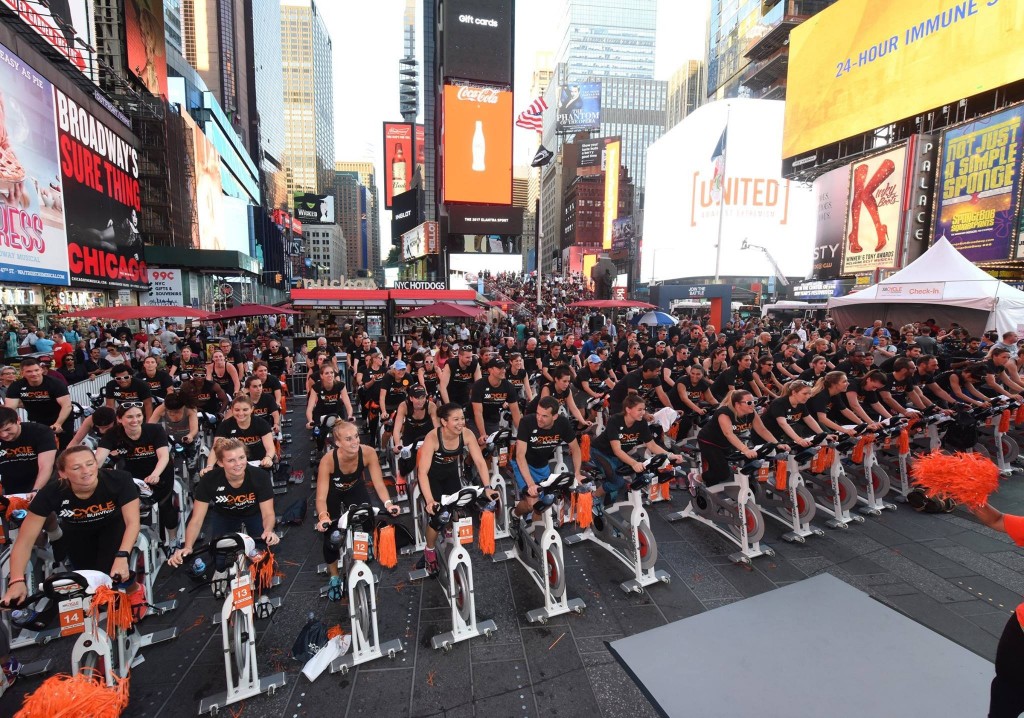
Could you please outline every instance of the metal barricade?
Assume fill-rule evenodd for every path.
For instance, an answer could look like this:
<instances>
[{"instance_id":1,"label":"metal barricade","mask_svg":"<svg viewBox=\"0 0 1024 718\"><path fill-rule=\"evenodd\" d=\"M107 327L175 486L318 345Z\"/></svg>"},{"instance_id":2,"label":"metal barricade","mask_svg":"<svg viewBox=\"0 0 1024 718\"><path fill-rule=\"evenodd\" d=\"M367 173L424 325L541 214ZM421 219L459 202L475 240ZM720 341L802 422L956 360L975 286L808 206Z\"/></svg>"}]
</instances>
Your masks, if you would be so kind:
<instances>
[{"instance_id":1,"label":"metal barricade","mask_svg":"<svg viewBox=\"0 0 1024 718\"><path fill-rule=\"evenodd\" d=\"M293 397L306 396L306 385L308 374L307 370L308 365L304 363L297 363L293 365L293 373L287 377L289 384L289 392Z\"/></svg>"}]
</instances>

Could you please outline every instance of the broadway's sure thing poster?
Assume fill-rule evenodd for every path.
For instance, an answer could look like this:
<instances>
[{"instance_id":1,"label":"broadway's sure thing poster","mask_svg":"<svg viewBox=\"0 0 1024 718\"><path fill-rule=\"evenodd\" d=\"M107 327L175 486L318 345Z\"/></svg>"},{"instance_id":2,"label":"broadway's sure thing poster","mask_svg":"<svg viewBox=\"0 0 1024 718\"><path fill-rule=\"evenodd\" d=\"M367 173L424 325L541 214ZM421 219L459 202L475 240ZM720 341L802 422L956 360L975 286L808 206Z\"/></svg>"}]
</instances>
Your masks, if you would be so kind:
<instances>
[{"instance_id":1,"label":"broadway's sure thing poster","mask_svg":"<svg viewBox=\"0 0 1024 718\"><path fill-rule=\"evenodd\" d=\"M6 48L0 44L0 280L45 284L68 285L69 278L62 184L59 172L57 139L54 124L52 85Z\"/></svg>"},{"instance_id":2,"label":"broadway's sure thing poster","mask_svg":"<svg viewBox=\"0 0 1024 718\"><path fill-rule=\"evenodd\" d=\"M1014 108L947 131L942 141L940 167L941 174L936 203L936 219L933 235L936 240L944 236L971 262L1001 261L1011 258L1014 238L1013 225L1016 217L1024 108Z\"/></svg>"},{"instance_id":3,"label":"broadway's sure thing poster","mask_svg":"<svg viewBox=\"0 0 1024 718\"><path fill-rule=\"evenodd\" d=\"M845 236L845 253L842 259L843 274L896 268L899 260L902 198L903 192L906 151L904 147L853 164L852 168Z\"/></svg>"},{"instance_id":4,"label":"broadway's sure thing poster","mask_svg":"<svg viewBox=\"0 0 1024 718\"><path fill-rule=\"evenodd\" d=\"M55 98L61 173L64 187L64 200L68 222L68 252L72 283L82 287L145 288L148 283L142 240L138 227L141 208L138 174L138 150L55 87L53 91Z\"/></svg>"}]
</instances>

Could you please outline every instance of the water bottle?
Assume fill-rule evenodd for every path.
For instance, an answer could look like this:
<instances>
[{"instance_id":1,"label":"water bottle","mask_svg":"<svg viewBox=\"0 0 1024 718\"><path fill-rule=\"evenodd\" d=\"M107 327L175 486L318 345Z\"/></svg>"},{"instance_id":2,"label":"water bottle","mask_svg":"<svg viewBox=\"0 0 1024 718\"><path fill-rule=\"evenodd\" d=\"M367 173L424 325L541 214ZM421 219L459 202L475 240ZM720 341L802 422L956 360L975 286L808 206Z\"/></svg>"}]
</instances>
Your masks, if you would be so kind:
<instances>
[{"instance_id":1,"label":"water bottle","mask_svg":"<svg viewBox=\"0 0 1024 718\"><path fill-rule=\"evenodd\" d=\"M257 563L261 561L264 556L264 552L257 548L254 548L247 553L248 557L252 563Z\"/></svg>"},{"instance_id":2,"label":"water bottle","mask_svg":"<svg viewBox=\"0 0 1024 718\"><path fill-rule=\"evenodd\" d=\"M14 623L22 624L26 624L34 620L37 616L38 612L34 610L26 608L27 609L16 609L11 612L11 618Z\"/></svg>"},{"instance_id":3,"label":"water bottle","mask_svg":"<svg viewBox=\"0 0 1024 718\"><path fill-rule=\"evenodd\" d=\"M11 519L15 521L22 521L28 516L28 511L24 509L16 509L11 512Z\"/></svg>"},{"instance_id":4,"label":"water bottle","mask_svg":"<svg viewBox=\"0 0 1024 718\"><path fill-rule=\"evenodd\" d=\"M400 458L403 460L408 460L411 456L411 449L407 446L403 446L400 452Z\"/></svg>"},{"instance_id":5,"label":"water bottle","mask_svg":"<svg viewBox=\"0 0 1024 718\"><path fill-rule=\"evenodd\" d=\"M341 545L343 540L342 533L340 529L336 529L332 531L329 537L329 542L333 547L337 547Z\"/></svg>"},{"instance_id":6,"label":"water bottle","mask_svg":"<svg viewBox=\"0 0 1024 718\"><path fill-rule=\"evenodd\" d=\"M201 557L196 557L192 564L192 568L193 572L197 575L204 573L206 569L206 565L204 561Z\"/></svg>"}]
</instances>

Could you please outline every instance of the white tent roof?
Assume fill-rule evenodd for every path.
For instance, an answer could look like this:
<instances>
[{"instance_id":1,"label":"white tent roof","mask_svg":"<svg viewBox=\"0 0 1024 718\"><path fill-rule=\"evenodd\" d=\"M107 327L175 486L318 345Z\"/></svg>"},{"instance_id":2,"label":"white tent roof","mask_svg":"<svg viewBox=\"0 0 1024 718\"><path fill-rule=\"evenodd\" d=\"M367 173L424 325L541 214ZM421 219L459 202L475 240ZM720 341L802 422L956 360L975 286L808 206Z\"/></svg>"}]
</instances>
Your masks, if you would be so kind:
<instances>
[{"instance_id":1,"label":"white tent roof","mask_svg":"<svg viewBox=\"0 0 1024 718\"><path fill-rule=\"evenodd\" d=\"M902 270L877 284L850 295L829 299L828 307L839 316L852 316L843 309L870 309L870 305L887 305L889 309L886 313L900 318L899 305L930 305L972 311L978 316L971 323L985 325L979 330L995 329L1001 332L1015 330L1024 323L1024 293L993 277L968 261L944 236L915 261ZM906 316L905 321L920 320L926 317Z\"/></svg>"}]
</instances>

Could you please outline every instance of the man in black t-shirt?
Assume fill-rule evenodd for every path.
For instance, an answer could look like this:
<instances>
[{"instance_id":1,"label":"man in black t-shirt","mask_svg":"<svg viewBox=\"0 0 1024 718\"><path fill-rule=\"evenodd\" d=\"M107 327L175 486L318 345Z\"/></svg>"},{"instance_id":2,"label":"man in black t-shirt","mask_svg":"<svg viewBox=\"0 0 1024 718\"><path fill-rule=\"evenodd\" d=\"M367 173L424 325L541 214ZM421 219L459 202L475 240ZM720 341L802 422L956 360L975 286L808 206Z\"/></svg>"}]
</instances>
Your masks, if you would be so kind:
<instances>
[{"instance_id":1,"label":"man in black t-shirt","mask_svg":"<svg viewBox=\"0 0 1024 718\"><path fill-rule=\"evenodd\" d=\"M502 410L507 405L512 415L513 427L518 427L520 420L520 412L517 400L518 394L515 388L505 377L507 366L503 360L499 358L490 362L487 369L487 377L477 381L472 385L471 400L473 412L473 421L469 428L477 435L481 447L486 443L486 437L498 429Z\"/></svg>"},{"instance_id":2,"label":"man in black t-shirt","mask_svg":"<svg viewBox=\"0 0 1024 718\"><path fill-rule=\"evenodd\" d=\"M916 366L913 361L905 357L898 357L894 363L892 373L886 374L886 384L880 391L880 397L889 410L904 416L910 416L912 411L907 408L907 404L918 401L914 395L916 388Z\"/></svg>"},{"instance_id":3,"label":"man in black t-shirt","mask_svg":"<svg viewBox=\"0 0 1024 718\"><path fill-rule=\"evenodd\" d=\"M34 422L22 423L16 411L8 407L0 407L0 486L5 494L21 494L40 490L50 480L57 449L56 438L51 428Z\"/></svg>"},{"instance_id":4,"label":"man in black t-shirt","mask_svg":"<svg viewBox=\"0 0 1024 718\"><path fill-rule=\"evenodd\" d=\"M261 359L267 363L269 370L275 377L279 377L283 374L292 372L292 365L293 359L291 353L281 345L280 341L276 339L272 339L269 343L267 350Z\"/></svg>"},{"instance_id":5,"label":"man in black t-shirt","mask_svg":"<svg viewBox=\"0 0 1024 718\"><path fill-rule=\"evenodd\" d=\"M219 342L219 348L224 355L227 362L234 364L239 377L244 377L246 373L246 360L240 349L233 344L230 338L222 338Z\"/></svg>"},{"instance_id":6,"label":"man in black t-shirt","mask_svg":"<svg viewBox=\"0 0 1024 718\"><path fill-rule=\"evenodd\" d=\"M670 407L671 403L660 384L661 363L655 359L649 359L644 361L640 368L627 374L622 380L616 383L609 396L609 410L611 414L621 413L624 400L628 394L635 393L645 400L648 412L655 411L662 407Z\"/></svg>"},{"instance_id":7,"label":"man in black t-shirt","mask_svg":"<svg viewBox=\"0 0 1024 718\"><path fill-rule=\"evenodd\" d=\"M72 404L67 385L51 377L45 376L38 360L33 357L24 357L21 363L23 378L14 382L8 389L4 405L13 409L24 408L30 421L47 426L56 434L59 447L66 446L72 435L72 425L71 420Z\"/></svg>"},{"instance_id":8,"label":"man in black t-shirt","mask_svg":"<svg viewBox=\"0 0 1024 718\"><path fill-rule=\"evenodd\" d=\"M106 398L106 406L113 409L129 404L139 404L143 411L145 420L149 419L153 409L152 393L148 384L141 379L133 378L130 367L126 365L120 365L111 370L112 379L105 385L104 394Z\"/></svg>"},{"instance_id":9,"label":"man in black t-shirt","mask_svg":"<svg viewBox=\"0 0 1024 718\"><path fill-rule=\"evenodd\" d=\"M579 444L569 418L560 415L558 402L552 397L545 397L539 401L536 413L523 418L518 427L515 458L512 467L521 499L513 511L517 517L524 517L537 503L536 485L549 477L551 472L550 462L554 459L556 448L566 444L569 448L578 483L585 479L580 470L582 462Z\"/></svg>"},{"instance_id":10,"label":"man in black t-shirt","mask_svg":"<svg viewBox=\"0 0 1024 718\"><path fill-rule=\"evenodd\" d=\"M446 363L441 375L440 390L442 398L445 403L457 403L465 409L470 406L470 391L474 383L482 378L480 364L473 354L472 346L466 345L461 345L459 351L457 359Z\"/></svg>"},{"instance_id":11,"label":"man in black t-shirt","mask_svg":"<svg viewBox=\"0 0 1024 718\"><path fill-rule=\"evenodd\" d=\"M752 368L752 357L748 353L738 356L732 367L724 371L716 378L711 387L712 394L718 401L722 401L729 392L736 389L744 389L750 391L756 396L761 396L760 388L755 384Z\"/></svg>"}]
</instances>

